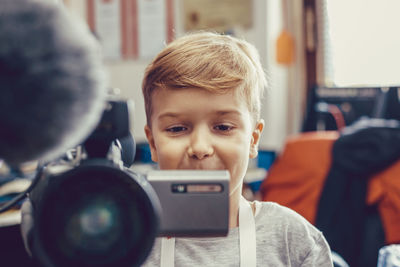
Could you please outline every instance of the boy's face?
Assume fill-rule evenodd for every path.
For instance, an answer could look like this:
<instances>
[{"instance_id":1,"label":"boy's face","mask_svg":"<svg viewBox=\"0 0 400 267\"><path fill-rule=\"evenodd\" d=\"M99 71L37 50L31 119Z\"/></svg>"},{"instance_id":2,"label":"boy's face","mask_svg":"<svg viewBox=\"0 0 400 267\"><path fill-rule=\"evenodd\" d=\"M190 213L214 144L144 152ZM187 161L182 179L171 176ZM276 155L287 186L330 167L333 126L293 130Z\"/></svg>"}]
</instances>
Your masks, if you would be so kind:
<instances>
[{"instance_id":1,"label":"boy's face","mask_svg":"<svg viewBox=\"0 0 400 267\"><path fill-rule=\"evenodd\" d=\"M237 95L235 89L223 94L217 94L199 89L180 89L176 90L164 89L157 89L152 96L152 104L153 108L151 119L152 127L145 126L146 135L149 141L153 161L158 162L160 169L228 170L231 176L230 189L231 195L241 187L242 181L247 169L249 159L257 156L257 146L263 126L263 121L254 124L245 100Z\"/></svg>"}]
</instances>

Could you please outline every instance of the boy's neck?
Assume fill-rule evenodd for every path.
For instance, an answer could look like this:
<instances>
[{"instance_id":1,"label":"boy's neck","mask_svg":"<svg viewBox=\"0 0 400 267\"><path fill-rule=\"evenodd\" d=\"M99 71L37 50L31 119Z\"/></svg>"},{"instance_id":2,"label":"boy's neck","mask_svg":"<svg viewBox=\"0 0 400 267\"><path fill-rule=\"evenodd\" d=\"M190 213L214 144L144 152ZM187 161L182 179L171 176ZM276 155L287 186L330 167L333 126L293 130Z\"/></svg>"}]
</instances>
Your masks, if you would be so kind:
<instances>
[{"instance_id":1,"label":"boy's neck","mask_svg":"<svg viewBox=\"0 0 400 267\"><path fill-rule=\"evenodd\" d=\"M234 193L235 194L230 195L230 204L229 217L229 227L230 229L235 228L239 226L239 210L242 187L241 189L236 191L239 191ZM255 207L254 202L251 203L252 212L253 210L253 215L255 215Z\"/></svg>"},{"instance_id":2,"label":"boy's neck","mask_svg":"<svg viewBox=\"0 0 400 267\"><path fill-rule=\"evenodd\" d=\"M230 200L229 198L230 203L229 218L229 229L238 227L239 223L238 224L239 218L239 206L241 194L241 187L240 190L235 190L237 191L231 194L233 195L230 195Z\"/></svg>"}]
</instances>

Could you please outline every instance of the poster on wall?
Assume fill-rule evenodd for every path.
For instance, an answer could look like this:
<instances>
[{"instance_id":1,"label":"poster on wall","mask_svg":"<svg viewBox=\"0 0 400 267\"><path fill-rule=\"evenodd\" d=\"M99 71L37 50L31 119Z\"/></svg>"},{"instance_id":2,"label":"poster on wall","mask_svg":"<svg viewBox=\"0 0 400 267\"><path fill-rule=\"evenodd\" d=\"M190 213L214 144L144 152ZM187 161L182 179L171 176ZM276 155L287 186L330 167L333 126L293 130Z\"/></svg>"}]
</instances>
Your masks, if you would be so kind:
<instances>
[{"instance_id":1,"label":"poster on wall","mask_svg":"<svg viewBox=\"0 0 400 267\"><path fill-rule=\"evenodd\" d=\"M184 24L185 31L202 30L204 29L209 30L215 30L221 32L228 32L236 27L240 27L244 29L249 29L252 25L252 18L253 0L183 0Z\"/></svg>"},{"instance_id":2,"label":"poster on wall","mask_svg":"<svg viewBox=\"0 0 400 267\"><path fill-rule=\"evenodd\" d=\"M90 28L100 41L102 45L103 52L105 59L110 60L143 59L153 58L165 45L173 39L173 0L87 0L87 19Z\"/></svg>"}]
</instances>

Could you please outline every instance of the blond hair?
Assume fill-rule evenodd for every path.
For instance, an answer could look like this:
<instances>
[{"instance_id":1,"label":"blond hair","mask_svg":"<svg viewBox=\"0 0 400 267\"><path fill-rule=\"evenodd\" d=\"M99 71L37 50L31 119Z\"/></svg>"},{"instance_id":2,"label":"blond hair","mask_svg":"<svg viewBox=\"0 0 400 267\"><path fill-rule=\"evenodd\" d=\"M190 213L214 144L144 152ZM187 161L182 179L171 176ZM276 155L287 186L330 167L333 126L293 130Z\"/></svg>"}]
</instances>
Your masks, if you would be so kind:
<instances>
[{"instance_id":1,"label":"blond hair","mask_svg":"<svg viewBox=\"0 0 400 267\"><path fill-rule=\"evenodd\" d=\"M172 89L199 88L215 93L223 93L229 90L236 89L245 99L250 112L254 115L255 120L259 120L263 92L267 85L265 74L261 65L258 53L254 46L243 40L231 36L208 32L199 32L186 35L177 39L166 46L149 65L146 69L142 85L147 120L147 124L151 127L152 102L152 93L156 90L164 88Z\"/></svg>"}]
</instances>

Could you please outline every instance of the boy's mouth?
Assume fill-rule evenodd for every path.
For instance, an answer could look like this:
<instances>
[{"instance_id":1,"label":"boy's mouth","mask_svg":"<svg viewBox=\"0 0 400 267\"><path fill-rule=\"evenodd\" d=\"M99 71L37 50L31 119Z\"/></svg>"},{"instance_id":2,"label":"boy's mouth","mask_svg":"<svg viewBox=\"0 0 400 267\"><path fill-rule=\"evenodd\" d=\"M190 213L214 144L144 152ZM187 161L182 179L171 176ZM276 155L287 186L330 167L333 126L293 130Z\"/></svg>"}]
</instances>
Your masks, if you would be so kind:
<instances>
[{"instance_id":1,"label":"boy's mouth","mask_svg":"<svg viewBox=\"0 0 400 267\"><path fill-rule=\"evenodd\" d=\"M207 163L195 163L197 164L193 164L181 166L180 165L179 169L190 170L225 170L226 168L219 164Z\"/></svg>"}]
</instances>

